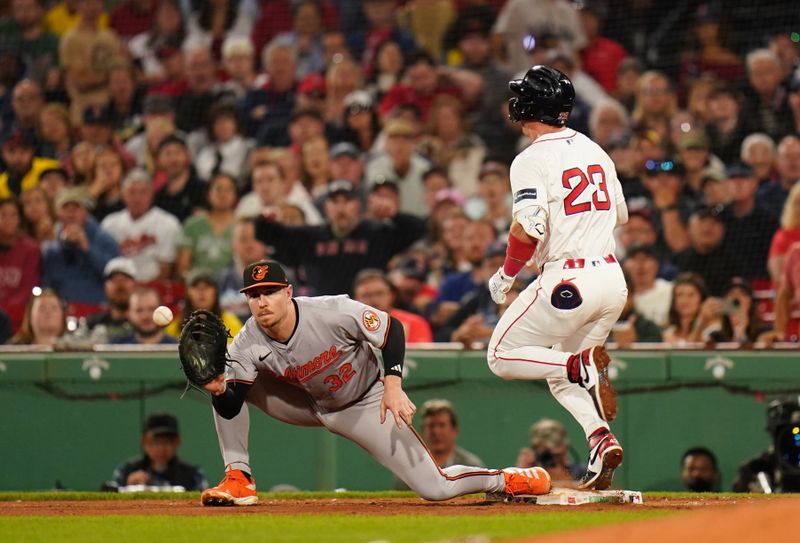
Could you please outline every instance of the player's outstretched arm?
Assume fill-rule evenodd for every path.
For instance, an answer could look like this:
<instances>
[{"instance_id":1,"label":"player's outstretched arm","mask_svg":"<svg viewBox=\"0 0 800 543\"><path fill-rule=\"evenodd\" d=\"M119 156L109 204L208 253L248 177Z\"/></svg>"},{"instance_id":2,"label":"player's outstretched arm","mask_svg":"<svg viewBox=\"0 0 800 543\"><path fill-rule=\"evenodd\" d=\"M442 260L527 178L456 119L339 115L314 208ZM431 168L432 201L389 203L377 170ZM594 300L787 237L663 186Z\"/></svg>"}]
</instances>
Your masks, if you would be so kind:
<instances>
[{"instance_id":1,"label":"player's outstretched arm","mask_svg":"<svg viewBox=\"0 0 800 543\"><path fill-rule=\"evenodd\" d=\"M402 388L402 374L405 351L405 341L404 330L401 323L395 317L390 317L390 324L385 343L381 350L384 364L384 394L381 402L380 417L380 424L385 423L387 410L391 412L399 429L404 421L410 428L417 407L410 400Z\"/></svg>"}]
</instances>

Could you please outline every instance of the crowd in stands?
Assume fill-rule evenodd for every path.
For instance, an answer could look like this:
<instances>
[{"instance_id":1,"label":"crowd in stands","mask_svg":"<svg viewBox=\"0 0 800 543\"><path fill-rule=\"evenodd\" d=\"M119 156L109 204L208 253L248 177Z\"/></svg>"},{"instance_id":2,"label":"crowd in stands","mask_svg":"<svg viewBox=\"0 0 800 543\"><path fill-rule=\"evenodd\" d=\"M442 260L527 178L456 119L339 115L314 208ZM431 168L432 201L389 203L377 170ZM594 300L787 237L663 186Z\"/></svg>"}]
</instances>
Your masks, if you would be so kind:
<instances>
[{"instance_id":1,"label":"crowd in stands","mask_svg":"<svg viewBox=\"0 0 800 543\"><path fill-rule=\"evenodd\" d=\"M185 317L198 307L215 311L234 333L250 314L240 290L245 265L268 256L284 263L297 295L347 294L391 313L405 325L408 343L454 341L469 345L486 340L513 295L501 307L491 302L485 282L502 263L511 215L509 165L528 142L507 118L508 81L533 64L549 64L570 76L578 93L568 129L587 133L612 156L630 209L630 221L619 228L617 256L627 274L630 300L610 339L624 346L646 342L767 344L798 340L800 261L800 35L790 30L791 8L766 0L759 18L741 0L691 1L674 6L622 0L177 0L11 0L0 7L0 341L53 346L72 339L104 343L174 343ZM178 315L171 326L159 329L148 316L160 304L170 305ZM514 287L522 290L537 271L529 267Z\"/></svg>"}]
</instances>

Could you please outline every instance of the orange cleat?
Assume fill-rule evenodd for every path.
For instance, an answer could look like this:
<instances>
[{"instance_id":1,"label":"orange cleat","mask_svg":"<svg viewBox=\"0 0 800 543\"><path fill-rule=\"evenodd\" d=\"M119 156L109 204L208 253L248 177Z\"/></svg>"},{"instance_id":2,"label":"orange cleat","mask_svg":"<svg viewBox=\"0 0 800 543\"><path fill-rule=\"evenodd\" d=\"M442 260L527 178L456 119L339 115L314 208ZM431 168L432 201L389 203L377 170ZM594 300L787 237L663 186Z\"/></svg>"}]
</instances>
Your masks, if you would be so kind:
<instances>
[{"instance_id":1,"label":"orange cleat","mask_svg":"<svg viewBox=\"0 0 800 543\"><path fill-rule=\"evenodd\" d=\"M225 476L218 486L206 489L201 495L201 503L205 506L236 506L253 505L258 502L255 483L254 479L248 474L240 470L231 470L226 472Z\"/></svg>"},{"instance_id":2,"label":"orange cleat","mask_svg":"<svg viewBox=\"0 0 800 543\"><path fill-rule=\"evenodd\" d=\"M521 495L541 495L549 493L551 489L551 479L549 473L541 467L525 468L507 468L502 470L505 478L505 488L504 493L512 496Z\"/></svg>"}]
</instances>

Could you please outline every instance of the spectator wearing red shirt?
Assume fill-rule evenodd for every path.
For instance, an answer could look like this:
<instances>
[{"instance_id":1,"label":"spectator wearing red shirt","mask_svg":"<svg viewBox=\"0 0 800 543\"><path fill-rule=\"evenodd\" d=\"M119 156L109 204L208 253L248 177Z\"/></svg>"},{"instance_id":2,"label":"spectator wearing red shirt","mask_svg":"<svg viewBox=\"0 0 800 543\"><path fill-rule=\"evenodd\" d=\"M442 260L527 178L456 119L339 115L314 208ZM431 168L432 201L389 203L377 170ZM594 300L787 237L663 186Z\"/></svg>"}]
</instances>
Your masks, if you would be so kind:
<instances>
[{"instance_id":1,"label":"spectator wearing red shirt","mask_svg":"<svg viewBox=\"0 0 800 543\"><path fill-rule=\"evenodd\" d=\"M800 242L800 181L791 188L785 203L780 223L780 227L772 238L768 258L768 269L772 279L775 284L779 283L783 273L785 258L791 246L796 243Z\"/></svg>"},{"instance_id":2,"label":"spectator wearing red shirt","mask_svg":"<svg viewBox=\"0 0 800 543\"><path fill-rule=\"evenodd\" d=\"M374 269L364 269L356 277L353 289L356 300L388 313L402 323L406 336L406 340L408 344L429 342L433 341L431 328L427 321L419 315L395 308L394 303L396 296L393 286L382 271Z\"/></svg>"},{"instance_id":3,"label":"spectator wearing red shirt","mask_svg":"<svg viewBox=\"0 0 800 543\"><path fill-rule=\"evenodd\" d=\"M769 341L798 341L796 322L794 322L795 326L791 330L791 309L797 304L800 291L800 242L791 245L786 257L781 279L778 285L775 301L775 321L774 330L766 334L762 339Z\"/></svg>"},{"instance_id":4,"label":"spectator wearing red shirt","mask_svg":"<svg viewBox=\"0 0 800 543\"><path fill-rule=\"evenodd\" d=\"M21 234L19 209L14 199L2 199L0 205L0 307L7 312L12 321L12 326L15 333L19 328L24 316L26 305L31 295L33 286L39 285L41 256L40 249L37 243L31 239Z\"/></svg>"},{"instance_id":5,"label":"spectator wearing red shirt","mask_svg":"<svg viewBox=\"0 0 800 543\"><path fill-rule=\"evenodd\" d=\"M155 14L157 10L157 0L128 0L119 4L110 14L110 26L116 32L118 36L124 40L128 40L136 35L147 31L153 26Z\"/></svg>"},{"instance_id":6,"label":"spectator wearing red shirt","mask_svg":"<svg viewBox=\"0 0 800 543\"><path fill-rule=\"evenodd\" d=\"M627 52L621 44L605 37L600 34L607 14L605 6L596 1L592 2L587 2L581 10L581 21L589 43L581 52L581 59L583 70L600 84L607 93L611 94L616 92L619 66L623 60L629 56Z\"/></svg>"},{"instance_id":7,"label":"spectator wearing red shirt","mask_svg":"<svg viewBox=\"0 0 800 543\"><path fill-rule=\"evenodd\" d=\"M379 111L381 118L387 118L396 107L403 104L410 103L417 107L421 114L421 120L425 121L432 104L437 97L443 95L449 95L461 100L462 94L460 89L441 77L436 63L430 55L424 52L419 52L414 54L408 59L403 80L392 88L380 102Z\"/></svg>"}]
</instances>

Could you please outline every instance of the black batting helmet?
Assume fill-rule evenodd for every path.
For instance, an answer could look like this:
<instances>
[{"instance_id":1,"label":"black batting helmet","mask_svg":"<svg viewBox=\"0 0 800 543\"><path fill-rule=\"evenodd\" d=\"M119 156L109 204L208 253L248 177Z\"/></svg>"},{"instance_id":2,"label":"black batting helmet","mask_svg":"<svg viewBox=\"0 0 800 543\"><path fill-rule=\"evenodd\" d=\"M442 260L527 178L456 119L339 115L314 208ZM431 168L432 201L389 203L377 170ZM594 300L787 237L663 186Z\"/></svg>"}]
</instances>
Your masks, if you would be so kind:
<instances>
[{"instance_id":1,"label":"black batting helmet","mask_svg":"<svg viewBox=\"0 0 800 543\"><path fill-rule=\"evenodd\" d=\"M571 81L562 72L547 66L538 65L529 69L522 79L516 79L509 82L509 88L516 96L509 100L509 118L515 122L529 120L536 121L555 126L565 126L575 100L575 92Z\"/></svg>"}]
</instances>

